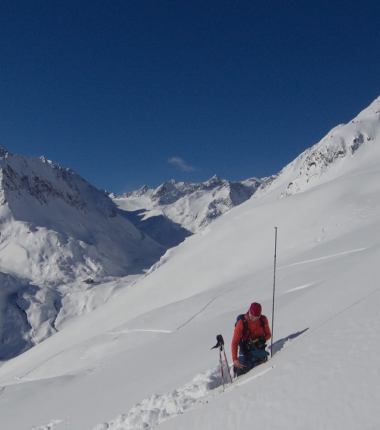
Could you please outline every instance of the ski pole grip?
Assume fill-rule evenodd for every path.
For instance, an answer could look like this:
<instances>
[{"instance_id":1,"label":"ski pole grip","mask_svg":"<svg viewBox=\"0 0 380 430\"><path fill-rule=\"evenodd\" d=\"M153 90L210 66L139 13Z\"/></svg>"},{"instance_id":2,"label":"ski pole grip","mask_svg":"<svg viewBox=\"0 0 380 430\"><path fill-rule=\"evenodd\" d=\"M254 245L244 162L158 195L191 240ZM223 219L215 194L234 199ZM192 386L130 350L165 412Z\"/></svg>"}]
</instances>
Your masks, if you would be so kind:
<instances>
[{"instance_id":1,"label":"ski pole grip","mask_svg":"<svg viewBox=\"0 0 380 430\"><path fill-rule=\"evenodd\" d=\"M224 340L222 336L223 335L217 335L216 337L217 341L216 345L210 349L218 348L219 346L220 350L223 350L224 344Z\"/></svg>"},{"instance_id":2,"label":"ski pole grip","mask_svg":"<svg viewBox=\"0 0 380 430\"><path fill-rule=\"evenodd\" d=\"M219 346L224 346L224 340L221 334L218 334L216 338Z\"/></svg>"}]
</instances>

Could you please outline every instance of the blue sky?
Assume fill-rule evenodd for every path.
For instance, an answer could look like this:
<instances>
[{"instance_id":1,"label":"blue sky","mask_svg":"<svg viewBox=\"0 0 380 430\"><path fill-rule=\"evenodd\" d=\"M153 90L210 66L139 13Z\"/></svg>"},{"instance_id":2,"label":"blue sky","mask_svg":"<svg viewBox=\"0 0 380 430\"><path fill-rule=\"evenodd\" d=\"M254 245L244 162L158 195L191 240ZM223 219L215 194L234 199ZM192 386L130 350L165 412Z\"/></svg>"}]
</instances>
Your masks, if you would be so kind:
<instances>
[{"instance_id":1,"label":"blue sky","mask_svg":"<svg viewBox=\"0 0 380 430\"><path fill-rule=\"evenodd\" d=\"M230 180L242 180L252 176L264 177L276 173L305 149L317 142L335 125L348 121L380 95L380 39L379 34L380 2L371 0L360 2L312 0L283 1L143 0L75 0L11 0L0 4L0 143L11 152L33 157L45 156L64 167L70 167L95 186L118 194L138 188L145 184L155 187L170 179L193 182L205 181L215 174Z\"/></svg>"}]
</instances>

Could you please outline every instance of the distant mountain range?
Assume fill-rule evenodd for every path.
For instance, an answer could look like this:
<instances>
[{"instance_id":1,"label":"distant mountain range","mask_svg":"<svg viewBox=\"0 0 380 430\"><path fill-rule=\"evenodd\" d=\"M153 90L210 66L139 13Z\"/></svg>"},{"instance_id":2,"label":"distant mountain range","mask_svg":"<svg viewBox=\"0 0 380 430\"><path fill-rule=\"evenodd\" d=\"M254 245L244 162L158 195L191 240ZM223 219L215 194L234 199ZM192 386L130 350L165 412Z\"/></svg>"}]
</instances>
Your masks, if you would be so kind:
<instances>
[{"instance_id":1,"label":"distant mountain range","mask_svg":"<svg viewBox=\"0 0 380 430\"><path fill-rule=\"evenodd\" d=\"M251 198L258 188L270 180L270 178L251 178L241 182L231 182L215 175L209 180L202 183L191 183L171 181L165 182L156 189L152 189L146 185L136 191L131 192L118 197L113 196L113 200L119 208L136 214L139 218L139 227L156 239L157 233L144 226L152 217L163 217L171 221L180 228L192 233L198 232L229 210Z\"/></svg>"}]
</instances>

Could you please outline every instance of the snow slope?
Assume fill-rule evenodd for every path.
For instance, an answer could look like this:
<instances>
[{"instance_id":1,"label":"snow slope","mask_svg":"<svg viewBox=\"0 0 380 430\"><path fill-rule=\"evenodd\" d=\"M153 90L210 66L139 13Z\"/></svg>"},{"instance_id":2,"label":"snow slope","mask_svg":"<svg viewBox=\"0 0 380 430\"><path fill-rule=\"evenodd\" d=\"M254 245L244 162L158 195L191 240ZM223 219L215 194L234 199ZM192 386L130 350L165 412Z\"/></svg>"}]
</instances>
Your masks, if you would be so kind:
<instances>
[{"instance_id":1,"label":"snow slope","mask_svg":"<svg viewBox=\"0 0 380 430\"><path fill-rule=\"evenodd\" d=\"M72 317L92 309L114 294L115 290L103 288L100 295L96 286L110 277L132 275L130 281L144 273L165 251L166 247L160 245L135 228L131 222L119 215L116 207L105 191L96 189L70 169L65 169L43 158L33 159L9 153L5 148L0 147L0 273L12 280L12 289L3 284L1 292L7 317L1 316L3 323L1 340L3 344L0 354L0 359L12 357L53 334ZM90 278L95 281L92 285L82 283ZM11 337L3 334L13 332Z\"/></svg>"},{"instance_id":2,"label":"snow slope","mask_svg":"<svg viewBox=\"0 0 380 430\"><path fill-rule=\"evenodd\" d=\"M292 174L284 174L263 193L231 210L199 233L167 252L149 273L132 286L120 290L118 296L63 328L60 332L21 355L2 364L0 372L0 422L3 428L15 430L62 430L115 430L159 428L166 429L234 429L255 426L266 429L377 429L380 375L378 369L380 317L379 258L380 254L380 155L379 117L370 121L374 132L372 140L365 140L356 150L336 159L317 178L303 184L303 189L279 199L291 176L296 179L299 171L293 163ZM252 301L261 301L265 313L271 320L274 226L278 226L278 239L274 341L274 358L236 381L223 393L218 373L218 352L210 349L215 343L215 335L222 333L226 342L228 356L236 315L246 310ZM366 133L364 117L361 132Z\"/></svg>"}]
</instances>

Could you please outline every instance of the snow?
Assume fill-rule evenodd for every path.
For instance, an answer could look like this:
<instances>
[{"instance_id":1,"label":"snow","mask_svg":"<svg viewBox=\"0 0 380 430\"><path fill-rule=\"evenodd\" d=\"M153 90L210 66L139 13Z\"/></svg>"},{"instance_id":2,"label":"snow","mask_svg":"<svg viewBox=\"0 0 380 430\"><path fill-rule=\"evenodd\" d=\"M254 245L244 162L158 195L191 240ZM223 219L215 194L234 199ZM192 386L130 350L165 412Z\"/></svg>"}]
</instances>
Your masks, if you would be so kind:
<instances>
[{"instance_id":1,"label":"snow","mask_svg":"<svg viewBox=\"0 0 380 430\"><path fill-rule=\"evenodd\" d=\"M371 140L364 140L353 152L349 151L325 164L325 158L319 158L318 174L308 181L300 181L296 193L283 194L290 180L302 177L304 155L287 167L257 196L230 210L203 230L171 249L143 276L132 281L122 278L115 279L103 286L117 293L105 301L102 297L102 284L88 287L94 301L99 296L99 304L73 319L55 334L19 356L0 364L0 422L3 428L15 430L62 430L193 429L205 430L256 427L266 429L377 429L380 374L378 364L380 348L380 288L378 282L380 273L380 144L378 116L370 109L368 118L363 112L359 123L351 123L336 130L329 143L335 147L337 133L344 137L343 147L354 140L355 132L372 136ZM275 225L278 229L274 342L274 357L223 389L219 375L219 352L214 348L216 334L223 334L228 359L234 324L237 315L247 310L252 301L261 302L264 313L271 321ZM328 138L307 154L312 156L328 146ZM18 286L15 279L9 286L10 293Z\"/></svg>"},{"instance_id":2,"label":"snow","mask_svg":"<svg viewBox=\"0 0 380 430\"><path fill-rule=\"evenodd\" d=\"M173 180L164 183L154 190L145 185L138 190L113 199L119 208L128 211L140 211L139 215L145 220L152 217L162 216L185 229L189 234L201 231L210 223L232 208L248 200L262 184L266 183L266 179L251 178L241 182L230 182L215 175L210 179L202 183L177 182ZM151 230L146 231L152 238Z\"/></svg>"},{"instance_id":3,"label":"snow","mask_svg":"<svg viewBox=\"0 0 380 430\"><path fill-rule=\"evenodd\" d=\"M3 346L0 352L0 359L7 359L48 338L79 315L89 312L115 295L118 289L108 285L97 288L99 284L123 276L128 276L123 283L124 287L143 275L160 256L165 253L167 247L159 244L135 228L132 223L118 213L116 206L103 190L96 189L70 169L65 169L44 158L34 159L12 154L0 147L0 273L11 275L17 281L18 289L11 294L3 295L10 317L3 320L2 333L14 333L10 336L2 337ZM90 277L96 283L88 287L82 283Z\"/></svg>"}]
</instances>

